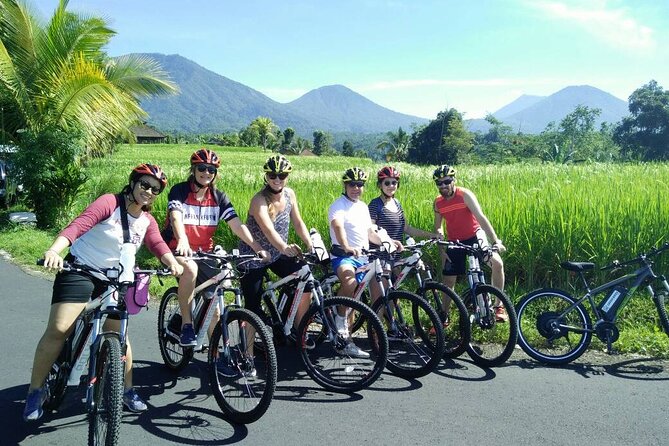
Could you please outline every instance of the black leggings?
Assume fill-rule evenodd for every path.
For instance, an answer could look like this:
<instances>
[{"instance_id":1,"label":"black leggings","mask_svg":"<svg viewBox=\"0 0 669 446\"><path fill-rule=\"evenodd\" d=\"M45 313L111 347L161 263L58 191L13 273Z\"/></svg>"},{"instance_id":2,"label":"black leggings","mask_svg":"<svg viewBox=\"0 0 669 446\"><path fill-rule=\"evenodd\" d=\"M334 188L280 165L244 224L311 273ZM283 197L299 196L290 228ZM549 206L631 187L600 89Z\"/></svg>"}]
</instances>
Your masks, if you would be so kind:
<instances>
[{"instance_id":1,"label":"black leggings","mask_svg":"<svg viewBox=\"0 0 669 446\"><path fill-rule=\"evenodd\" d=\"M263 282L266 271L269 269L274 273L281 278L285 277L297 271L305 265L304 261L282 255L278 259L264 267L252 269L243 270L243 275L240 280L241 289L243 294L246 308L252 311L264 320L268 317L262 312L260 298L264 291ZM307 290L305 287L305 291L310 291L311 289Z\"/></svg>"}]
</instances>

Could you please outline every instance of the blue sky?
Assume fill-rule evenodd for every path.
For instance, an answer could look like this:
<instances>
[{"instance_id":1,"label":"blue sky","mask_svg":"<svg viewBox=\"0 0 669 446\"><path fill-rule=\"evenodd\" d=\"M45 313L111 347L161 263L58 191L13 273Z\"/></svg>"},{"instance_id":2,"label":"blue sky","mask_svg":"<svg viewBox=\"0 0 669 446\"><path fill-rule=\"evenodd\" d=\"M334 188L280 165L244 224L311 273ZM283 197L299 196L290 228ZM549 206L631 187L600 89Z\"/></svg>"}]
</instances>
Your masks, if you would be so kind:
<instances>
[{"instance_id":1,"label":"blue sky","mask_svg":"<svg viewBox=\"0 0 669 446\"><path fill-rule=\"evenodd\" d=\"M433 119L440 110L453 107L469 118L481 117L504 106L523 94L548 95L570 85L592 85L625 100L635 89L653 79L669 90L669 2L665 0L553 0L455 0L285 0L70 0L68 10L105 17L118 35L113 38L107 50L113 56L135 52L153 52L182 55L210 70L255 89L280 102L288 102L311 90L325 85L342 84L385 107L400 112ZM46 19L52 12L58 0L29 0Z\"/></svg>"}]
</instances>

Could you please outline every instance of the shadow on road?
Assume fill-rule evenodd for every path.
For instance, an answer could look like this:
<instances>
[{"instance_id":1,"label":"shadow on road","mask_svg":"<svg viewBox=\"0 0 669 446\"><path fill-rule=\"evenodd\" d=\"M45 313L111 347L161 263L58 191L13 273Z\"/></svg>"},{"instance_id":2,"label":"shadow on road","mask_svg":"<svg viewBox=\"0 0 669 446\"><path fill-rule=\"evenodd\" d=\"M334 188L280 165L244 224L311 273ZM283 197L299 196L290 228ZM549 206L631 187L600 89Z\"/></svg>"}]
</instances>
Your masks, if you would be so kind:
<instances>
[{"instance_id":1,"label":"shadow on road","mask_svg":"<svg viewBox=\"0 0 669 446\"><path fill-rule=\"evenodd\" d=\"M549 365L540 363L531 359L514 359L508 363L524 369L533 369L542 368L568 370L575 372L585 378L589 378L606 374L625 379L645 381L669 381L669 362L651 358L632 358L625 356L593 354L576 362L560 365Z\"/></svg>"}]
</instances>

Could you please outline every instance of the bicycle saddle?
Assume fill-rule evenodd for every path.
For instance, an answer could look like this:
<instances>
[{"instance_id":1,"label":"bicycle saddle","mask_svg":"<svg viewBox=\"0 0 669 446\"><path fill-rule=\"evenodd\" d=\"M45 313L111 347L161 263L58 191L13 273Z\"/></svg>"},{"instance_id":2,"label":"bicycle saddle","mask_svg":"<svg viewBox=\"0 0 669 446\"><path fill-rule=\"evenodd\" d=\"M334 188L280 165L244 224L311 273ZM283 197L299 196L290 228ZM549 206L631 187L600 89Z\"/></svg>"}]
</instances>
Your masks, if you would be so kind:
<instances>
[{"instance_id":1,"label":"bicycle saddle","mask_svg":"<svg viewBox=\"0 0 669 446\"><path fill-rule=\"evenodd\" d=\"M591 262L579 262L565 261L560 264L561 268L571 271L585 271L594 269L595 264Z\"/></svg>"}]
</instances>

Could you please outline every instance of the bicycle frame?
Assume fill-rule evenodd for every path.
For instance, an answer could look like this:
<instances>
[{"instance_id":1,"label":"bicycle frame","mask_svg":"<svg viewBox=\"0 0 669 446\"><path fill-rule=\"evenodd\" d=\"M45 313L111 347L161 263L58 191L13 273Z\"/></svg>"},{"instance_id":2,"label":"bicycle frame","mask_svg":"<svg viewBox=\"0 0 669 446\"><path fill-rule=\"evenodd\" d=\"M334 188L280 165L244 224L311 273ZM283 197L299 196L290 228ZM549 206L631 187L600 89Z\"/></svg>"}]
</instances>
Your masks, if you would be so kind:
<instances>
[{"instance_id":1,"label":"bicycle frame","mask_svg":"<svg viewBox=\"0 0 669 446\"><path fill-rule=\"evenodd\" d=\"M647 287L652 299L655 295L655 291L652 286L652 282L658 279L669 293L669 284L664 276L658 276L653 271L650 263L645 256L641 261L643 265L633 272L624 275L592 289L589 286L582 271L578 272L579 276L584 284L587 291L585 295L580 298L560 315L561 318L570 311L586 300L588 301L594 314L595 314L597 322L603 321L608 322L616 322L621 311L628 303L630 299L640 286L649 281ZM627 294L618 307L613 318L607 319L596 303L594 297L621 284L631 282ZM586 331L595 332L594 328L589 330L573 330L576 331ZM573 326L568 328L574 329Z\"/></svg>"},{"instance_id":2,"label":"bicycle frame","mask_svg":"<svg viewBox=\"0 0 669 446\"><path fill-rule=\"evenodd\" d=\"M297 283L286 321L281 321L283 324L283 332L287 337L290 333L296 317L298 307L307 284L311 283L315 285L315 279L309 265L305 263L299 270L288 275L274 282L266 282L266 289L261 296L261 301L269 297L269 298L280 316L288 296L283 296L281 302L278 301L277 292L283 286L296 281ZM322 297L322 290L316 290L316 287L320 289L320 285L313 287L312 294Z\"/></svg>"}]
</instances>

